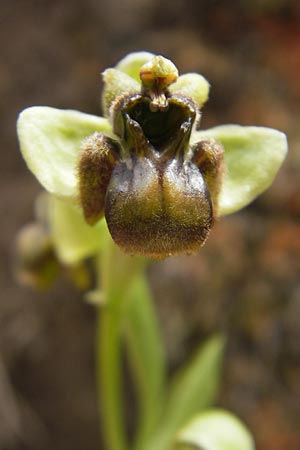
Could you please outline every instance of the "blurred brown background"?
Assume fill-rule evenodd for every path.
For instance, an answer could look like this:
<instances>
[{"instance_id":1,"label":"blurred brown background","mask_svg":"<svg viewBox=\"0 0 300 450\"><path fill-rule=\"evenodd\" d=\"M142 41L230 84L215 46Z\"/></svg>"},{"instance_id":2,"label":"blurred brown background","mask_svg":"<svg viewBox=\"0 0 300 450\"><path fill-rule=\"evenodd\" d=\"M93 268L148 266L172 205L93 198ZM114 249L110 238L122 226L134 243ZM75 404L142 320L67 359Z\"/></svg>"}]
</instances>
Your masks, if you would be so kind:
<instances>
[{"instance_id":1,"label":"blurred brown background","mask_svg":"<svg viewBox=\"0 0 300 450\"><path fill-rule=\"evenodd\" d=\"M149 274L159 313L164 326L164 335L172 369L185 359L199 340L215 330L226 329L230 336L225 365L225 373L219 404L235 412L249 425L255 436L258 450L300 450L300 197L299 193L300 139L300 15L298 0L242 0L238 1L198 0L72 0L2 0L0 6L0 42L1 236L0 363L0 450L92 450L101 448L96 407L93 354L95 310L81 300L80 294L66 281L59 281L49 293L38 293L17 285L13 277L13 241L18 229L33 218L33 202L41 188L26 168L18 149L15 131L15 122L18 112L28 105L43 105L75 109L99 114L100 72L132 50L148 50L165 55L174 61L181 72L199 71L212 83L211 99L204 110L203 127L226 123L256 124L280 129L288 134L290 147L289 156L272 187L248 208L219 222L202 252L194 257L176 258L150 265Z\"/></svg>"}]
</instances>

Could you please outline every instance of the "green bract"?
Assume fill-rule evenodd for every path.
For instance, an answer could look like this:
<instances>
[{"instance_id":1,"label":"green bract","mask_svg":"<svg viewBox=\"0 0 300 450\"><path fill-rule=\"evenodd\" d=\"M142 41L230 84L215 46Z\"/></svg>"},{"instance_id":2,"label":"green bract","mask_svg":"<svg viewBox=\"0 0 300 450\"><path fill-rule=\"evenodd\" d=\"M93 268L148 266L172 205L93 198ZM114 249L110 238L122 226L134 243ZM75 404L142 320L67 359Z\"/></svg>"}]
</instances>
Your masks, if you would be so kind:
<instances>
[{"instance_id":1,"label":"green bract","mask_svg":"<svg viewBox=\"0 0 300 450\"><path fill-rule=\"evenodd\" d=\"M141 83L139 77L141 67L146 68L142 75L147 77L147 68L155 55L147 52L137 52L129 55L120 61L114 69L109 69L104 72L105 86L103 94L103 107L106 118L99 117L70 110L62 110L46 107L33 107L26 109L20 114L17 127L22 153L30 169L47 191L64 200L79 204L78 167L78 156L83 140L98 131L117 142L119 138L114 135L111 110L121 110L118 103L125 101L130 105L127 94L140 97ZM223 125L212 129L197 131L195 125L192 130L190 140L191 145L208 138L213 138L224 147L224 174L218 195L217 215L223 215L233 212L247 205L267 188L272 182L284 159L287 151L287 138L282 132L264 127L244 127L237 125ZM194 74L185 74L170 80L166 77L156 89L156 80L160 80L164 77L155 78L155 72L149 73L151 89L146 95L150 95L152 108L161 108L156 117L160 117L162 109L168 107L164 95L169 92L175 99L172 108L189 108L184 104L185 100L199 109L208 98L209 84L202 75ZM90 243L97 234L97 228L86 237ZM149 128L151 135L150 139L156 139L155 129ZM91 254L96 250L95 245L90 245ZM174 113L171 117L176 124L176 117ZM209 173L206 181L209 185ZM160 121L153 122L159 126ZM147 88L143 84L142 91ZM160 61L161 57L155 57Z\"/></svg>"}]
</instances>

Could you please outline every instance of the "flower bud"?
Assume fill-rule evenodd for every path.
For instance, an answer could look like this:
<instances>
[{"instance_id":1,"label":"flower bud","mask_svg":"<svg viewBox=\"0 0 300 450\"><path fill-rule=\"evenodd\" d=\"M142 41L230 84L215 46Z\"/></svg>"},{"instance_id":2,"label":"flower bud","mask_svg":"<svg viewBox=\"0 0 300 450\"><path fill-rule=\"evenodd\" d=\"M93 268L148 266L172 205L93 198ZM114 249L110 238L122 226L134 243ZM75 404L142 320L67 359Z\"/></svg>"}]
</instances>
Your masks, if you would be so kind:
<instances>
[{"instance_id":1,"label":"flower bud","mask_svg":"<svg viewBox=\"0 0 300 450\"><path fill-rule=\"evenodd\" d=\"M21 283L32 287L45 288L51 286L58 276L59 270L59 264L55 254L53 245L49 235L46 231L43 226L37 223L32 223L23 227L19 232L16 238L15 249L15 271L17 279Z\"/></svg>"}]
</instances>

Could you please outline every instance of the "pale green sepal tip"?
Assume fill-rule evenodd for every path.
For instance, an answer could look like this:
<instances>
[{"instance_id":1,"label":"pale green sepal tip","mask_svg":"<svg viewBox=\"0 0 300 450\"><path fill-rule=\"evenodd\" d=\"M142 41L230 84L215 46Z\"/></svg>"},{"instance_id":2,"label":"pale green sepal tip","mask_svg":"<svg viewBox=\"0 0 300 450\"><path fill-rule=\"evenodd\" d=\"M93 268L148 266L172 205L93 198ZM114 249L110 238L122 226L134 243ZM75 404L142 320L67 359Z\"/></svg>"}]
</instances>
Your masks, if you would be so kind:
<instances>
[{"instance_id":1,"label":"pale green sepal tip","mask_svg":"<svg viewBox=\"0 0 300 450\"><path fill-rule=\"evenodd\" d=\"M115 68L125 73L140 83L140 77L139 75L141 67L155 56L154 54L146 51L141 51L139 52L134 52L129 54L119 61Z\"/></svg>"},{"instance_id":2,"label":"pale green sepal tip","mask_svg":"<svg viewBox=\"0 0 300 450\"><path fill-rule=\"evenodd\" d=\"M20 145L23 156L29 168L46 190L50 193L62 198L69 199L74 199L77 195L77 178L76 174L77 158L82 142L86 137L97 131L112 135L110 124L106 119L77 111L69 110L61 110L49 107L38 106L25 109L20 113L17 124L17 128Z\"/></svg>"},{"instance_id":3,"label":"pale green sepal tip","mask_svg":"<svg viewBox=\"0 0 300 450\"><path fill-rule=\"evenodd\" d=\"M224 178L221 189L219 203L219 215L225 215L236 211L246 206L270 186L283 162L287 153L288 147L287 139L285 134L277 130L264 127L232 125L223 125L203 131L195 132L192 138L193 142L208 137L212 137L219 141L223 146L225 151L224 155L225 163Z\"/></svg>"},{"instance_id":4,"label":"pale green sepal tip","mask_svg":"<svg viewBox=\"0 0 300 450\"><path fill-rule=\"evenodd\" d=\"M53 196L49 196L48 213L48 217L51 235L59 260L66 264L73 264L97 253L101 249L108 234L106 223L104 219L99 221L96 225L92 227L86 224L81 209L77 206L58 199Z\"/></svg>"},{"instance_id":5,"label":"pale green sepal tip","mask_svg":"<svg viewBox=\"0 0 300 450\"><path fill-rule=\"evenodd\" d=\"M195 73L187 73L179 77L176 82L169 87L170 94L177 94L184 95L188 97L192 98L200 109L208 99L209 95L210 85L206 79L202 75Z\"/></svg>"},{"instance_id":6,"label":"pale green sepal tip","mask_svg":"<svg viewBox=\"0 0 300 450\"><path fill-rule=\"evenodd\" d=\"M255 445L251 434L244 424L234 415L224 410L216 408L202 413L197 416L178 434L174 450L193 450L197 449L206 450L255 450Z\"/></svg>"},{"instance_id":7,"label":"pale green sepal tip","mask_svg":"<svg viewBox=\"0 0 300 450\"><path fill-rule=\"evenodd\" d=\"M104 87L102 95L102 100L103 112L105 117L109 117L109 111L112 104L117 97L121 95L127 94L140 93L140 83L139 83L131 77L125 73L121 71L116 69L111 68L107 69L103 72Z\"/></svg>"}]
</instances>

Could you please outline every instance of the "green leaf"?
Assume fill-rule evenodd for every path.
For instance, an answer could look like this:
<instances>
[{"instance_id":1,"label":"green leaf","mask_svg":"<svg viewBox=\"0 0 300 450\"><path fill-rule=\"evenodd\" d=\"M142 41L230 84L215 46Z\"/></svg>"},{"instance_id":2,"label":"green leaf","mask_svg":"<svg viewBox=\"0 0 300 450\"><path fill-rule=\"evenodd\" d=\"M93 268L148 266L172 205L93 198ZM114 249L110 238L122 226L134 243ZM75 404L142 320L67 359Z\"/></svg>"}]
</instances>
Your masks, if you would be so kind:
<instances>
[{"instance_id":1,"label":"green leaf","mask_svg":"<svg viewBox=\"0 0 300 450\"><path fill-rule=\"evenodd\" d=\"M163 420L160 428L151 441L148 446L144 446L146 450L165 450L169 446L172 439L179 428L183 426L185 422L191 419L197 412L210 406L215 400L218 391L220 380L221 365L224 351L224 338L220 336L213 336L201 346L189 365L182 370L175 378L171 386L168 400L163 413Z\"/></svg>"},{"instance_id":2,"label":"green leaf","mask_svg":"<svg viewBox=\"0 0 300 450\"><path fill-rule=\"evenodd\" d=\"M271 185L273 180L284 160L286 155L288 146L286 135L278 130L262 127L249 126L245 127L237 125L223 125L203 131L195 132L192 138L193 143L205 137L212 137L219 141L223 146L225 150L225 170L223 183L220 194L220 207L219 211L220 215L228 214L236 211L246 206Z\"/></svg>"},{"instance_id":3,"label":"green leaf","mask_svg":"<svg viewBox=\"0 0 300 450\"><path fill-rule=\"evenodd\" d=\"M85 258L95 254L101 249L106 239L109 239L105 220L99 221L93 228L85 223L81 210L76 206L49 195L48 212L48 217L52 239L59 259L66 264L73 264L78 262Z\"/></svg>"},{"instance_id":4,"label":"green leaf","mask_svg":"<svg viewBox=\"0 0 300 450\"><path fill-rule=\"evenodd\" d=\"M155 55L152 53L144 51L134 52L129 54L119 61L115 68L125 73L136 80L136 81L140 82L140 78L139 74L141 66L151 60Z\"/></svg>"},{"instance_id":5,"label":"green leaf","mask_svg":"<svg viewBox=\"0 0 300 450\"><path fill-rule=\"evenodd\" d=\"M77 157L82 140L96 131L101 131L107 134L111 135L111 129L107 120L103 118L94 116L71 110L63 110L47 107L30 107L21 112L18 120L17 127L22 154L29 168L48 192L66 199L74 199L77 195L77 178L76 174L77 162Z\"/></svg>"},{"instance_id":6,"label":"green leaf","mask_svg":"<svg viewBox=\"0 0 300 450\"><path fill-rule=\"evenodd\" d=\"M156 426L161 413L164 400L164 393L166 372L164 347L163 346L150 291L144 273L140 273L133 281L129 293L128 291L127 309L125 317L124 329L130 362L133 370L134 382L134 386L137 392L137 397L139 405L139 414L138 427L135 442L135 448L138 448L151 437Z\"/></svg>"},{"instance_id":7,"label":"green leaf","mask_svg":"<svg viewBox=\"0 0 300 450\"><path fill-rule=\"evenodd\" d=\"M211 338L204 343L200 348L188 366L184 368L182 372L177 375L172 385L168 405L165 413L169 421L176 423L176 428L181 425L199 410L206 408L212 404L216 397L220 380L221 364L223 356L224 346L224 338L218 335Z\"/></svg>"},{"instance_id":8,"label":"green leaf","mask_svg":"<svg viewBox=\"0 0 300 450\"><path fill-rule=\"evenodd\" d=\"M232 414L222 409L214 409L198 415L178 434L173 450L255 450L254 441L250 432L240 420Z\"/></svg>"}]
</instances>

